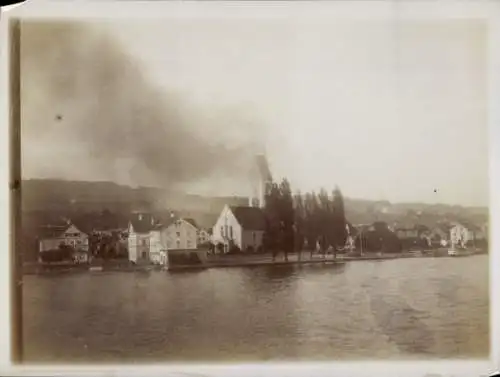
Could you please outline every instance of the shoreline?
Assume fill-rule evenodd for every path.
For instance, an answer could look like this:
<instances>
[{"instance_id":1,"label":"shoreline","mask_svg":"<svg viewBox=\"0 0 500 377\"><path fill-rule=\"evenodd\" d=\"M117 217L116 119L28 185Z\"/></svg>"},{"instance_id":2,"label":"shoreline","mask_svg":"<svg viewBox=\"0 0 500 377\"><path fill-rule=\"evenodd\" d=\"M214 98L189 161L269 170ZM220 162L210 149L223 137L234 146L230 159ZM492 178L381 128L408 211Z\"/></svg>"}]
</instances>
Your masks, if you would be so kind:
<instances>
[{"instance_id":1,"label":"shoreline","mask_svg":"<svg viewBox=\"0 0 500 377\"><path fill-rule=\"evenodd\" d=\"M290 266L325 265L334 266L342 266L349 262L372 261L379 261L414 258L458 258L435 251L421 254L415 253L387 254L378 255L374 254L359 256L348 256L340 254L335 259L330 255L325 258L316 255L311 259L309 253L306 253L299 259L296 253L289 255L288 261L284 260L282 255L274 260L268 255L257 256L253 255L249 256L232 256L219 258L209 259L205 263L194 265L172 265L167 267L155 265L132 265L124 261L110 261L99 264L89 264L75 265L70 263L52 264L44 264L36 263L23 265L23 275L45 275L75 273L131 272L167 271L172 272L201 270L225 268L231 268L275 266L277 267ZM477 252L466 256L487 255L487 252ZM99 269L94 271L95 268Z\"/></svg>"}]
</instances>

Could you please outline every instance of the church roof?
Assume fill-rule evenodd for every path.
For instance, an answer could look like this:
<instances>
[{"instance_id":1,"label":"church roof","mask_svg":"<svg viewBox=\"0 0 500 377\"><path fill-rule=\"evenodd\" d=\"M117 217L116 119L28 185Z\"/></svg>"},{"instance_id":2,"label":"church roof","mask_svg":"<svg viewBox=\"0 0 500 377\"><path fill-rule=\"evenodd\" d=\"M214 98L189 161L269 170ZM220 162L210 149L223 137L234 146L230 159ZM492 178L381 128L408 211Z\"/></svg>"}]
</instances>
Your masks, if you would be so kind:
<instances>
[{"instance_id":1,"label":"church roof","mask_svg":"<svg viewBox=\"0 0 500 377\"><path fill-rule=\"evenodd\" d=\"M237 220L244 230L250 230L261 231L265 230L266 226L266 218L264 212L261 208L257 207L239 206L232 206L230 208Z\"/></svg>"}]
</instances>

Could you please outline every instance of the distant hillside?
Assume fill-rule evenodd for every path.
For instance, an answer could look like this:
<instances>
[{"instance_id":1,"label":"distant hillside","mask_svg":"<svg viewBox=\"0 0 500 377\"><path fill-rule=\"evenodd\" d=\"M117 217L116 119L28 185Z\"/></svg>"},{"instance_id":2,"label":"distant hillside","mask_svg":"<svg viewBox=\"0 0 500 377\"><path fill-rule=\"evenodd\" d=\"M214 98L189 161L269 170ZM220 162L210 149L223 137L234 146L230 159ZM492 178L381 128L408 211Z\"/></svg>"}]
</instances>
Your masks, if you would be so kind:
<instances>
[{"instance_id":1,"label":"distant hillside","mask_svg":"<svg viewBox=\"0 0 500 377\"><path fill-rule=\"evenodd\" d=\"M72 212L85 212L100 211L107 209L113 212L127 213L134 209L146 205L156 210L162 210L167 209L180 211L187 216L195 218L206 226L221 210L225 204L244 205L248 202L246 197L206 197L146 187L133 188L109 182L95 182L33 179L22 181L22 194L23 200L22 207L24 212L42 211L67 213ZM488 220L488 209L480 207L474 208L436 204L410 203L391 203L387 201L372 201L345 197L346 216L353 223L369 223L374 221L401 222L410 221L433 222L438 219L445 220L457 220L464 219L475 222L483 222Z\"/></svg>"},{"instance_id":2,"label":"distant hillside","mask_svg":"<svg viewBox=\"0 0 500 377\"><path fill-rule=\"evenodd\" d=\"M404 225L409 225L417 223L429 225L431 226L439 221L459 221L464 220L475 223L480 224L488 221L489 212L487 207L464 207L456 205L413 203L391 203L387 201L371 201L346 198L345 203L346 216L352 223L357 224L370 223L374 221L384 221L391 224L396 223Z\"/></svg>"},{"instance_id":3,"label":"distant hillside","mask_svg":"<svg viewBox=\"0 0 500 377\"><path fill-rule=\"evenodd\" d=\"M133 188L109 182L81 182L58 180L24 180L22 184L22 234L22 249L25 260L37 260L37 234L40 226L56 222L64 217L95 224L100 215L108 210L116 215L125 224L131 210L147 207L158 213L162 212L168 215L169 211L174 211L180 216L193 218L201 228L209 228L213 226L220 212L225 204L236 205L246 205L249 201L244 197L207 197L191 195L154 188ZM384 221L390 224L398 223L402 226L416 224L432 225L439 221L464 220L480 225L488 220L488 208L467 208L458 206L432 205L418 203L396 204L385 201L375 201L345 198L346 217L352 224L367 224L376 221Z\"/></svg>"},{"instance_id":4,"label":"distant hillside","mask_svg":"<svg viewBox=\"0 0 500 377\"><path fill-rule=\"evenodd\" d=\"M140 207L147 206L153 209L166 209L201 212L219 212L226 203L235 204L247 204L248 199L243 197L204 197L196 195L191 195L155 188L144 187L134 188L109 182L95 182L33 179L22 181L22 208L24 212L41 211L72 211L82 212L99 211L107 209L113 212L128 212Z\"/></svg>"}]
</instances>

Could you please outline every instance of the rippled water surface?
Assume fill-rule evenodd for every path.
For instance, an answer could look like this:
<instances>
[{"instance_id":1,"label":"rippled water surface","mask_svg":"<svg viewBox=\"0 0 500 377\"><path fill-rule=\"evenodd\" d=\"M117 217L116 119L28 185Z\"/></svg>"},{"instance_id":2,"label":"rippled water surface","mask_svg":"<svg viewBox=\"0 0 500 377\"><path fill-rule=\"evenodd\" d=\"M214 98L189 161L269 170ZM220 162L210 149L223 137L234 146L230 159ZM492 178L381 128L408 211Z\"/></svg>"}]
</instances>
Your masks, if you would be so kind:
<instances>
[{"instance_id":1,"label":"rippled water surface","mask_svg":"<svg viewBox=\"0 0 500 377\"><path fill-rule=\"evenodd\" d=\"M24 336L26 361L39 362L119 362L186 361L225 361L303 359L317 360L346 359L483 358L489 355L489 311L488 256L477 256L466 258L406 259L372 262L350 262L341 267L320 266L270 267L217 269L183 273L153 272L149 274L124 272L46 276L24 276Z\"/></svg>"}]
</instances>

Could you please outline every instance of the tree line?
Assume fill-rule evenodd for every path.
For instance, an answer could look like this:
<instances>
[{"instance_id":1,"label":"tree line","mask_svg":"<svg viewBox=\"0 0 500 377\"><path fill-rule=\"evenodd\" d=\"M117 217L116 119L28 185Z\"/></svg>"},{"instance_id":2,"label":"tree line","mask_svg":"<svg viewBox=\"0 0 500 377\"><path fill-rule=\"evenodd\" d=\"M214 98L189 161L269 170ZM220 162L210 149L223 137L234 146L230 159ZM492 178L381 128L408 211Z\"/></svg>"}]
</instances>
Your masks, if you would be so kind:
<instances>
[{"instance_id":1,"label":"tree line","mask_svg":"<svg viewBox=\"0 0 500 377\"><path fill-rule=\"evenodd\" d=\"M283 252L286 261L290 252L297 251L300 259L302 249L313 251L315 249L324 254L329 248L336 255L337 251L345 246L348 234L346 223L343 197L340 190L337 186L330 195L325 189L321 189L318 193L310 192L303 194L299 192L292 194L291 186L287 179L283 179L280 183L270 183L266 190L264 211L267 220L263 243L266 250L272 251L274 259L279 252Z\"/></svg>"}]
</instances>

